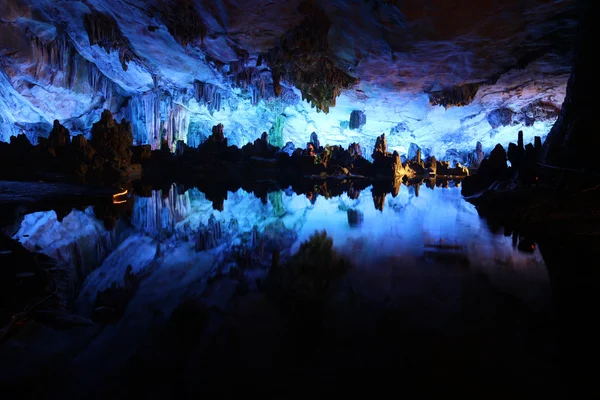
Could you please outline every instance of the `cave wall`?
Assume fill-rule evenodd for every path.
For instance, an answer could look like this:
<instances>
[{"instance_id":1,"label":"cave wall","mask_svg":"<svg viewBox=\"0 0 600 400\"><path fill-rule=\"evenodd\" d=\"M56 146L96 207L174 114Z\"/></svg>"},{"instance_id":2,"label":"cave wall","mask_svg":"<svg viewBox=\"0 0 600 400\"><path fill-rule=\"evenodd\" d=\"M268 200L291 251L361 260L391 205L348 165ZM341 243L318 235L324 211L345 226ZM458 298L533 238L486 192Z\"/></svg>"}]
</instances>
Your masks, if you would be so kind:
<instances>
[{"instance_id":1,"label":"cave wall","mask_svg":"<svg viewBox=\"0 0 600 400\"><path fill-rule=\"evenodd\" d=\"M544 145L543 161L551 165L580 168L595 171L600 171L600 167L596 159L597 152L600 147L600 136L597 131L598 122L596 115L597 111L594 97L600 89L597 67L595 60L598 46L597 38L600 31L598 21L598 3L592 0L584 0L582 13L574 49L574 61L572 71L567 86L565 99L558 119L550 132Z\"/></svg>"}]
</instances>

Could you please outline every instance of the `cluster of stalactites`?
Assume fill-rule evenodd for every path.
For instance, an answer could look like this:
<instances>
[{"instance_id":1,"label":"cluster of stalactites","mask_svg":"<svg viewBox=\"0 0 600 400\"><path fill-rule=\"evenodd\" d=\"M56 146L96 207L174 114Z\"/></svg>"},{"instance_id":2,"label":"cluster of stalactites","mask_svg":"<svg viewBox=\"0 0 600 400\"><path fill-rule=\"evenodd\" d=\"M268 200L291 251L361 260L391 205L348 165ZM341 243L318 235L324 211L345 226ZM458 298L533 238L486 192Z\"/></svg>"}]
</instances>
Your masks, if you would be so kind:
<instances>
[{"instance_id":1,"label":"cluster of stalactites","mask_svg":"<svg viewBox=\"0 0 600 400\"><path fill-rule=\"evenodd\" d=\"M118 92L118 87L100 71L96 65L88 61L78 53L66 35L62 34L51 40L45 40L36 36L30 36L36 71L34 75L40 79L44 79L56 86L82 93L100 94L107 102Z\"/></svg>"},{"instance_id":2,"label":"cluster of stalactites","mask_svg":"<svg viewBox=\"0 0 600 400\"><path fill-rule=\"evenodd\" d=\"M186 141L190 123L190 113L183 105L178 102L170 95L164 94L157 90L152 90L141 95L135 96L129 100L127 117L133 124L132 128L135 144L150 144L152 149L158 149L162 147L163 142L166 142L169 148L173 150L176 143L180 140Z\"/></svg>"},{"instance_id":3,"label":"cluster of stalactites","mask_svg":"<svg viewBox=\"0 0 600 400\"><path fill-rule=\"evenodd\" d=\"M95 11L84 15L83 22L89 38L90 45L96 44L104 49L109 53L113 50L118 51L119 57L123 70L127 71L128 67L127 63L134 59L135 55L128 40L121 32L115 19L108 15Z\"/></svg>"},{"instance_id":4,"label":"cluster of stalactites","mask_svg":"<svg viewBox=\"0 0 600 400\"><path fill-rule=\"evenodd\" d=\"M281 80L286 80L295 85L302 93L303 100L307 100L319 111L328 112L330 107L335 106L337 98L343 90L348 89L355 85L359 80L336 66L326 55L329 47L327 38L331 23L325 11L316 4L307 2L302 5L306 17L298 26L283 36L278 46L269 51L266 58L271 70L275 95L279 96L282 92Z\"/></svg>"},{"instance_id":5,"label":"cluster of stalactites","mask_svg":"<svg viewBox=\"0 0 600 400\"><path fill-rule=\"evenodd\" d=\"M426 91L429 95L429 100L431 105L439 105L448 108L452 106L465 106L471 103L475 97L482 83L467 83L465 84L445 89L433 91Z\"/></svg>"},{"instance_id":6,"label":"cluster of stalactites","mask_svg":"<svg viewBox=\"0 0 600 400\"><path fill-rule=\"evenodd\" d=\"M274 96L273 90L268 88L267 82L270 72L265 68L261 68L262 59L260 56L256 66L247 66L244 61L231 62L228 77L233 87L238 87L251 92L251 101L252 105L257 105L260 99L265 99L269 96Z\"/></svg>"},{"instance_id":7,"label":"cluster of stalactites","mask_svg":"<svg viewBox=\"0 0 600 400\"><path fill-rule=\"evenodd\" d=\"M193 83L196 95L196 100L201 104L205 104L211 112L216 111L220 111L222 106L223 94L221 89L214 85L207 83L197 81Z\"/></svg>"}]
</instances>

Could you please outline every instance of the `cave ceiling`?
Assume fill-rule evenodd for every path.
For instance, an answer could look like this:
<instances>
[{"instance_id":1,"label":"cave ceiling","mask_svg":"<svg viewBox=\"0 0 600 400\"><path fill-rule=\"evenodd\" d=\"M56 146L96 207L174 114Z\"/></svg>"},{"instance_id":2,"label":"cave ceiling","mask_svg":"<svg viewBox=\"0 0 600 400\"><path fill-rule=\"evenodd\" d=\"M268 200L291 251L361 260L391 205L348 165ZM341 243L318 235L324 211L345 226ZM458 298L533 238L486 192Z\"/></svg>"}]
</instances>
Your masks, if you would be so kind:
<instances>
[{"instance_id":1,"label":"cave ceiling","mask_svg":"<svg viewBox=\"0 0 600 400\"><path fill-rule=\"evenodd\" d=\"M346 129L335 111L348 116L353 108L365 111L373 133L408 130L416 141L424 127L410 122L437 119L435 110L469 106L474 101L481 106L466 113L459 120L480 113L494 130L492 111L508 108L516 116L508 124L531 125L531 118L552 114L560 107L570 69L572 45L577 27L579 4L576 0L483 0L475 2L466 0L322 0L318 1L228 0L210 1L176 0L161 1L113 0L60 1L40 0L0 0L0 124L15 124L25 131L51 123L54 118L70 122L69 128L84 130L104 107L131 118L140 117L147 136L167 119L164 115L156 122L139 110L152 106L167 115L179 106L191 113L169 128L174 138L202 119L197 115L218 115L222 107L249 113L244 101L255 107L260 101L270 104L263 109L291 117L284 131L293 139L295 130L326 130L335 142L331 127ZM423 108L408 103L427 100L429 117L409 110ZM238 121L239 125L276 117L265 115ZM319 121L329 112L336 121L332 126ZM190 101L206 106L210 113L199 111ZM281 99L279 110L272 106L273 99ZM304 120L302 127L292 118L301 116ZM239 133L249 141L254 133ZM5 136L16 132L5 126ZM225 117L234 121L233 110ZM387 110L375 110L387 104Z\"/></svg>"}]
</instances>

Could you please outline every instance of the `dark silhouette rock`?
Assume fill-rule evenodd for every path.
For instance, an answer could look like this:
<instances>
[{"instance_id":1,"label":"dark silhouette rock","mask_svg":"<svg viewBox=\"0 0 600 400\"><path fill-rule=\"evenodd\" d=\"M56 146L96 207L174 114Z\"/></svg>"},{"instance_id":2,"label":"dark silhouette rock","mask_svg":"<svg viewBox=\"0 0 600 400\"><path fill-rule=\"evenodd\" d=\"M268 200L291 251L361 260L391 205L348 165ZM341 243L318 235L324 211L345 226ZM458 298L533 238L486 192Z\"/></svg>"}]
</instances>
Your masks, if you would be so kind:
<instances>
[{"instance_id":1,"label":"dark silhouette rock","mask_svg":"<svg viewBox=\"0 0 600 400\"><path fill-rule=\"evenodd\" d=\"M348 223L350 227L356 227L361 226L364 220L364 215L360 211L352 209L348 209L347 212Z\"/></svg>"},{"instance_id":2,"label":"dark silhouette rock","mask_svg":"<svg viewBox=\"0 0 600 400\"><path fill-rule=\"evenodd\" d=\"M321 146L320 147L320 143L318 139L318 134L317 136L316 132L312 132L310 136L310 143L312 143L314 148L317 150L319 150Z\"/></svg>"},{"instance_id":3,"label":"dark silhouette rock","mask_svg":"<svg viewBox=\"0 0 600 400\"><path fill-rule=\"evenodd\" d=\"M348 151L353 158L362 158L363 156L362 150L360 144L356 143L351 143L348 148Z\"/></svg>"},{"instance_id":4,"label":"dark silhouette rock","mask_svg":"<svg viewBox=\"0 0 600 400\"><path fill-rule=\"evenodd\" d=\"M210 136L208 137L207 141L210 142L227 146L227 140L224 135L224 128L223 124L219 124L212 127L212 132ZM263 135L267 133L265 132L264 131Z\"/></svg>"},{"instance_id":5,"label":"dark silhouette rock","mask_svg":"<svg viewBox=\"0 0 600 400\"><path fill-rule=\"evenodd\" d=\"M290 141L289 143L288 141L282 149L282 152L284 152L291 156L294 152L296 149L295 145Z\"/></svg>"},{"instance_id":6,"label":"dark silhouette rock","mask_svg":"<svg viewBox=\"0 0 600 400\"><path fill-rule=\"evenodd\" d=\"M109 110L104 110L99 121L94 124L91 129L91 143L97 154L104 158L114 167L119 168L129 166L132 155L130 148L133 143L133 138L130 123L123 119L120 124L114 120L112 114Z\"/></svg>"},{"instance_id":7,"label":"dark silhouette rock","mask_svg":"<svg viewBox=\"0 0 600 400\"><path fill-rule=\"evenodd\" d=\"M53 128L50 133L48 137L48 146L54 148L65 147L69 145L70 141L70 134L68 129L61 125L58 120L54 120Z\"/></svg>"},{"instance_id":8,"label":"dark silhouette rock","mask_svg":"<svg viewBox=\"0 0 600 400\"><path fill-rule=\"evenodd\" d=\"M372 155L373 160L375 160L379 158L384 157L387 155L387 141L384 133L381 136L377 137L375 146Z\"/></svg>"},{"instance_id":9,"label":"dark silhouette rock","mask_svg":"<svg viewBox=\"0 0 600 400\"><path fill-rule=\"evenodd\" d=\"M351 113L350 117L349 128L355 130L360 128L366 124L366 116L364 112L359 110L353 110Z\"/></svg>"},{"instance_id":10,"label":"dark silhouette rock","mask_svg":"<svg viewBox=\"0 0 600 400\"><path fill-rule=\"evenodd\" d=\"M510 179L510 170L508 169L507 158L507 154L504 148L499 144L497 144L490 154L489 158L483 160L478 170L477 174L465 178L461 191L464 196L469 196L488 188L495 182L501 180L506 180Z\"/></svg>"}]
</instances>

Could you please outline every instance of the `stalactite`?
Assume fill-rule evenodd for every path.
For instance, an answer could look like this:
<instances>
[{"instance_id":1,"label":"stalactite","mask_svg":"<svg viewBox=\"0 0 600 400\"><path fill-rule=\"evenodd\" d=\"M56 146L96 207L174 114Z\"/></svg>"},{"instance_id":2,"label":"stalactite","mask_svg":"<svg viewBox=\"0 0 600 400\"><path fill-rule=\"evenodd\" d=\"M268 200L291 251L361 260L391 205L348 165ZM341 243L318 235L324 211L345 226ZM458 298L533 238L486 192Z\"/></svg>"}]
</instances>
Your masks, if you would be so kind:
<instances>
[{"instance_id":1,"label":"stalactite","mask_svg":"<svg viewBox=\"0 0 600 400\"><path fill-rule=\"evenodd\" d=\"M132 121L132 127L135 144L150 144L153 150L160 148L163 140L166 140L171 150L175 151L175 143L179 140L186 142L190 123L190 113L182 104L186 99L177 94L163 93L157 90L152 90L143 94L134 96L129 100L128 107L126 114L126 119Z\"/></svg>"},{"instance_id":2,"label":"stalactite","mask_svg":"<svg viewBox=\"0 0 600 400\"><path fill-rule=\"evenodd\" d=\"M31 34L29 36L32 47L32 52L35 64L35 76L39 78L46 78L55 85L70 89L73 89L76 83L77 69L81 57L75 50L64 35L60 35L52 40L45 40Z\"/></svg>"},{"instance_id":3,"label":"stalactite","mask_svg":"<svg viewBox=\"0 0 600 400\"><path fill-rule=\"evenodd\" d=\"M35 77L42 81L46 80L55 86L81 93L101 94L105 101L110 102L114 95L120 93L120 88L103 74L96 65L88 61L78 53L66 35L59 35L52 40L45 40L30 33L29 38L31 43L33 59L35 66Z\"/></svg>"},{"instance_id":4,"label":"stalactite","mask_svg":"<svg viewBox=\"0 0 600 400\"><path fill-rule=\"evenodd\" d=\"M169 32L178 42L184 46L191 44L198 44L198 38L201 44L208 33L208 28L201 16L196 10L193 0L170 0L163 2L161 9L161 17Z\"/></svg>"},{"instance_id":5,"label":"stalactite","mask_svg":"<svg viewBox=\"0 0 600 400\"><path fill-rule=\"evenodd\" d=\"M467 83L450 88L446 88L441 90L428 90L424 91L429 94L429 100L431 105L439 105L448 108L451 106L466 106L473 100L483 82L478 82L476 83Z\"/></svg>"},{"instance_id":6,"label":"stalactite","mask_svg":"<svg viewBox=\"0 0 600 400\"><path fill-rule=\"evenodd\" d=\"M105 49L108 54L113 50L117 50L123 70L127 71L128 67L128 63L136 58L128 39L121 32L116 21L112 16L95 11L91 13L83 16L84 26L87 31L90 45L97 45Z\"/></svg>"},{"instance_id":7,"label":"stalactite","mask_svg":"<svg viewBox=\"0 0 600 400\"><path fill-rule=\"evenodd\" d=\"M205 104L211 113L215 111L219 111L221 110L223 98L226 94L225 92L216 86L211 84L199 81L194 81L194 88L196 95L196 99L200 104Z\"/></svg>"}]
</instances>

